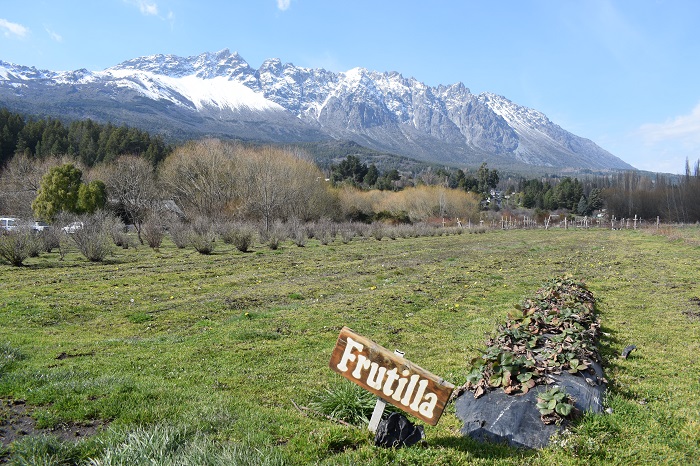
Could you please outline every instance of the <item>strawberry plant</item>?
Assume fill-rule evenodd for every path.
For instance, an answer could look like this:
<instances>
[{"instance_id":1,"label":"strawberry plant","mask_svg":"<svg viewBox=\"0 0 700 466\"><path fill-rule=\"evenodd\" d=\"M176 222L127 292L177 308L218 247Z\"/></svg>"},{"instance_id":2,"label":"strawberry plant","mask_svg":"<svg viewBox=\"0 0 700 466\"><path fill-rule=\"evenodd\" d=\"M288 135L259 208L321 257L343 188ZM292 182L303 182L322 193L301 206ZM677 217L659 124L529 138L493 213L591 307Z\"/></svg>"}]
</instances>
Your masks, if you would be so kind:
<instances>
[{"instance_id":1,"label":"strawberry plant","mask_svg":"<svg viewBox=\"0 0 700 466\"><path fill-rule=\"evenodd\" d=\"M599 361L596 345L600 325L595 313L595 299L583 284L567 277L552 280L539 289L533 297L526 300L509 313L507 321L498 327L498 334L485 342L487 347L482 356L474 359L466 383L457 393L472 389L476 399L492 389L502 388L506 394L526 393L537 385L544 385L552 383L551 375L560 374L565 371L572 374L589 371L593 362ZM566 417L571 410L558 390L555 399L546 394L542 404L551 405L552 412L542 416L558 415Z\"/></svg>"},{"instance_id":2,"label":"strawberry plant","mask_svg":"<svg viewBox=\"0 0 700 466\"><path fill-rule=\"evenodd\" d=\"M545 424L549 424L560 421L569 416L574 412L574 408L573 401L566 391L558 387L554 387L542 392L537 395L537 407L541 415L541 419Z\"/></svg>"}]
</instances>

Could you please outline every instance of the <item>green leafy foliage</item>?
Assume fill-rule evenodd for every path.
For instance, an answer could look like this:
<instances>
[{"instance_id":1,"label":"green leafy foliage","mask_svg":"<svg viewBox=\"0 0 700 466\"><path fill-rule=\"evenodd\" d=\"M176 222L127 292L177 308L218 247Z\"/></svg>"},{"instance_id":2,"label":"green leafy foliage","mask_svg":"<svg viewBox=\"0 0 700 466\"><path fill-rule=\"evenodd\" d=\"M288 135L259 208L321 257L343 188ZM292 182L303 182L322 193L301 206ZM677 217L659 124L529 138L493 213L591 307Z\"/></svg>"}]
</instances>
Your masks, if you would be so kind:
<instances>
[{"instance_id":1,"label":"green leafy foliage","mask_svg":"<svg viewBox=\"0 0 700 466\"><path fill-rule=\"evenodd\" d=\"M79 188L76 209L76 213L94 213L95 211L104 207L107 201L107 195L105 183L99 180L95 180L87 184L81 184Z\"/></svg>"},{"instance_id":2,"label":"green leafy foliage","mask_svg":"<svg viewBox=\"0 0 700 466\"><path fill-rule=\"evenodd\" d=\"M569 417L574 411L573 401L563 388L554 387L537 395L537 407L544 423L548 424L559 421L564 418Z\"/></svg>"},{"instance_id":3,"label":"green leafy foliage","mask_svg":"<svg viewBox=\"0 0 700 466\"><path fill-rule=\"evenodd\" d=\"M62 212L75 214L92 213L104 207L107 201L106 186L102 181L96 180L86 184L82 183L82 171L69 162L52 168L43 177L36 197L32 205L35 217L47 221L52 221Z\"/></svg>"},{"instance_id":4,"label":"green leafy foliage","mask_svg":"<svg viewBox=\"0 0 700 466\"><path fill-rule=\"evenodd\" d=\"M60 154L67 154L89 167L103 161L110 161L123 154L139 154L155 165L164 159L172 150L160 136L152 136L147 132L134 128L109 124L101 125L89 119L71 122L67 125L56 119L29 119L4 109L0 109L0 166L19 152L36 158L43 158Z\"/></svg>"},{"instance_id":5,"label":"green leafy foliage","mask_svg":"<svg viewBox=\"0 0 700 466\"><path fill-rule=\"evenodd\" d=\"M533 297L526 300L509 313L506 323L499 326L497 335L487 341L487 347L480 359L473 361L464 389L472 390L477 398L490 389L501 388L508 394L526 393L537 385L549 384L548 375L567 371L572 374L588 370L593 361L599 361L596 345L600 325L595 313L595 301L593 295L583 284L567 276L550 281L540 288Z\"/></svg>"},{"instance_id":6,"label":"green leafy foliage","mask_svg":"<svg viewBox=\"0 0 700 466\"><path fill-rule=\"evenodd\" d=\"M82 182L82 171L71 164L63 164L63 165L52 168L42 179L36 198L32 204L32 208L36 217L46 221L52 221L59 213L63 212L78 213L78 206L79 192Z\"/></svg>"}]
</instances>

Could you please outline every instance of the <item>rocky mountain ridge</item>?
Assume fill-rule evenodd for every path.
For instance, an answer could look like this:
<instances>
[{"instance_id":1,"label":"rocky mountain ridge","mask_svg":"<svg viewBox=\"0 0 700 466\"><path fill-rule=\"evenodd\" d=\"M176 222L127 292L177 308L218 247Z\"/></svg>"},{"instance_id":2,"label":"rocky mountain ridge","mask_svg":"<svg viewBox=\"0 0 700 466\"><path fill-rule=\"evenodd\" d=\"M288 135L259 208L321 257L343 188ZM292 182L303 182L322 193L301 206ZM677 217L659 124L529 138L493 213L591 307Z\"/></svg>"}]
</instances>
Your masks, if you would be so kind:
<instances>
[{"instance_id":1,"label":"rocky mountain ridge","mask_svg":"<svg viewBox=\"0 0 700 466\"><path fill-rule=\"evenodd\" d=\"M518 165L568 169L616 170L633 168L587 139L576 136L553 123L541 112L517 105L504 97L489 93L474 94L462 83L433 87L395 72L379 72L358 68L339 73L295 66L277 59L267 60L256 70L237 53L223 50L185 58L172 55L157 55L132 59L101 71L45 71L0 61L0 101L11 109L36 114L126 123L175 137L218 136L282 143L335 140L348 140L373 149L411 157L424 161L463 166L477 165L484 161L495 167Z\"/></svg>"}]
</instances>

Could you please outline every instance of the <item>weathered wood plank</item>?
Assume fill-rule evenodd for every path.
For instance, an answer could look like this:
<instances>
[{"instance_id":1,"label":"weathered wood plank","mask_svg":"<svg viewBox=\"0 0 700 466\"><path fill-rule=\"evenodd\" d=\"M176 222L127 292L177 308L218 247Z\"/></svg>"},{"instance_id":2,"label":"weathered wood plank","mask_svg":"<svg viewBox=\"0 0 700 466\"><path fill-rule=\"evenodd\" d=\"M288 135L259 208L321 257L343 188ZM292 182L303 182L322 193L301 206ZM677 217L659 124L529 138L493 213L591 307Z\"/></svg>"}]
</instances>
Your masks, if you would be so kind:
<instances>
[{"instance_id":1,"label":"weathered wood plank","mask_svg":"<svg viewBox=\"0 0 700 466\"><path fill-rule=\"evenodd\" d=\"M353 332L349 327L344 327L341 331L331 357L329 365L331 369L402 410L419 418L431 425L436 425L454 389L454 385L386 349L374 342Z\"/></svg>"}]
</instances>

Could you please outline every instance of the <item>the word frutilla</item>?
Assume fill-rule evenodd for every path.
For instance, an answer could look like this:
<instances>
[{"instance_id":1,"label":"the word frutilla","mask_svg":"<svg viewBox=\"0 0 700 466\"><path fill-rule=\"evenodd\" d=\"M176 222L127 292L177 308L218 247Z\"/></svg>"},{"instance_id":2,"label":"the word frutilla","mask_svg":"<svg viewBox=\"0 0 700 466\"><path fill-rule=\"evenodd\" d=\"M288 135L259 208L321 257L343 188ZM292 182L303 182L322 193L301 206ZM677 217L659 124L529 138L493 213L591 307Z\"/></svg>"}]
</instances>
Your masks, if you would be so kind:
<instances>
[{"instance_id":1,"label":"the word frutilla","mask_svg":"<svg viewBox=\"0 0 700 466\"><path fill-rule=\"evenodd\" d=\"M417 366L399 355L393 353L368 339L357 334L345 326L341 331L330 361L330 368L357 384L397 407L433 425L437 423L454 388L452 384Z\"/></svg>"}]
</instances>

